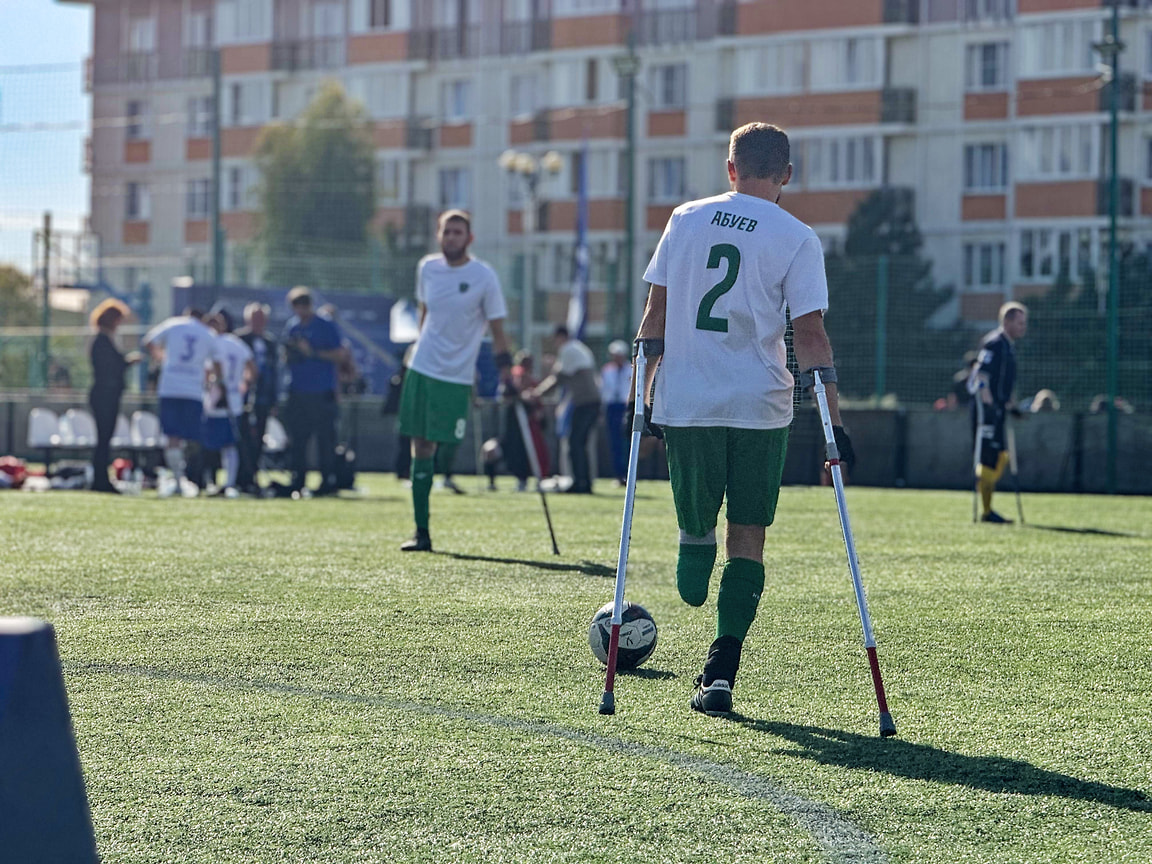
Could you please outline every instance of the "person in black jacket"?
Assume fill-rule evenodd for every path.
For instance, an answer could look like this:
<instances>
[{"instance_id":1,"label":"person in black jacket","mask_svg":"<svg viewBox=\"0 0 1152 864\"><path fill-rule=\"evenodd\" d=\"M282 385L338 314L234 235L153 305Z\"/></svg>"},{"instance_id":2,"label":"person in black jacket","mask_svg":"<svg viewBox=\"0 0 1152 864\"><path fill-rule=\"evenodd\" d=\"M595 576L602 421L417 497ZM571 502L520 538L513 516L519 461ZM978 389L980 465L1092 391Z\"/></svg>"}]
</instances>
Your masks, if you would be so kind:
<instances>
[{"instance_id":1,"label":"person in black jacket","mask_svg":"<svg viewBox=\"0 0 1152 864\"><path fill-rule=\"evenodd\" d=\"M119 411L124 385L124 374L127 367L141 360L140 352L121 353L114 341L116 329L130 314L129 308L121 301L110 298L99 304L91 313L90 320L97 333L91 344L90 355L93 371L93 382L89 397L89 404L97 427L97 442L93 452L93 491L112 493L118 492L109 480L110 445Z\"/></svg>"},{"instance_id":2,"label":"person in black jacket","mask_svg":"<svg viewBox=\"0 0 1152 864\"><path fill-rule=\"evenodd\" d=\"M263 441L269 417L275 409L279 393L279 349L277 341L266 329L270 310L266 304L251 302L244 309L245 327L235 333L252 350L258 376L249 386L244 417L241 422L241 434L244 440L241 444L245 449L245 458L241 460L239 488L249 492L257 491L256 475L263 452Z\"/></svg>"},{"instance_id":3,"label":"person in black jacket","mask_svg":"<svg viewBox=\"0 0 1152 864\"><path fill-rule=\"evenodd\" d=\"M1019 412L1013 399L1016 376L1015 342L1027 333L1028 315L1026 307L1017 302L1007 302L999 310L999 328L986 335L969 379L968 389L973 395L972 422L975 434L980 436L979 465L976 478L982 502L982 521L997 524L1012 522L992 509L993 492L1009 461L1006 443L1006 415L1010 412L1018 416Z\"/></svg>"}]
</instances>

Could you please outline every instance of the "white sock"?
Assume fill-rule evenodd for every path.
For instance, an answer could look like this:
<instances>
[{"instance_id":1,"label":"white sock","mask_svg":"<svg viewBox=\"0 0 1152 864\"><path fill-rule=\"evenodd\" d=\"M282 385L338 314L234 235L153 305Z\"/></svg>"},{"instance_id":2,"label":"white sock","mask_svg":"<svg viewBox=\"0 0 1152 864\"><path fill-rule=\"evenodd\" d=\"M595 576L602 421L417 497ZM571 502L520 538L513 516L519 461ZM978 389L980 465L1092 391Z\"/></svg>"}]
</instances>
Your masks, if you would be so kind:
<instances>
[{"instance_id":1,"label":"white sock","mask_svg":"<svg viewBox=\"0 0 1152 864\"><path fill-rule=\"evenodd\" d=\"M239 454L236 446L227 446L221 450L221 458L226 476L225 487L230 488L236 486L239 464Z\"/></svg>"},{"instance_id":2,"label":"white sock","mask_svg":"<svg viewBox=\"0 0 1152 864\"><path fill-rule=\"evenodd\" d=\"M166 464L173 473L175 479L179 484L180 479L184 477L186 468L186 462L184 452L182 447L171 447L165 449L164 454Z\"/></svg>"}]
</instances>

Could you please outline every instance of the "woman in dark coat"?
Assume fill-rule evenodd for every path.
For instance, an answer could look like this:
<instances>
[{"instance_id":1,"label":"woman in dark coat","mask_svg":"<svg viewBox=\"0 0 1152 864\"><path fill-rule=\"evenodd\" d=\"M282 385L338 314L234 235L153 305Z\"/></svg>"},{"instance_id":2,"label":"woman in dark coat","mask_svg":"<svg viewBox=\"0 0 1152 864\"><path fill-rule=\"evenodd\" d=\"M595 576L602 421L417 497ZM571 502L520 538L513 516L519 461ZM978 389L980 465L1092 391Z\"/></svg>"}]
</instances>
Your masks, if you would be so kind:
<instances>
[{"instance_id":1,"label":"woman in dark coat","mask_svg":"<svg viewBox=\"0 0 1152 864\"><path fill-rule=\"evenodd\" d=\"M89 403L97 429L97 442L93 452L93 491L112 493L118 492L109 480L110 445L119 412L126 368L140 359L139 352L123 355L114 342L115 332L121 322L131 314L129 308L119 300L107 299L100 304L91 312L90 321L98 331L91 345L90 354L93 370L93 383L89 396Z\"/></svg>"}]
</instances>

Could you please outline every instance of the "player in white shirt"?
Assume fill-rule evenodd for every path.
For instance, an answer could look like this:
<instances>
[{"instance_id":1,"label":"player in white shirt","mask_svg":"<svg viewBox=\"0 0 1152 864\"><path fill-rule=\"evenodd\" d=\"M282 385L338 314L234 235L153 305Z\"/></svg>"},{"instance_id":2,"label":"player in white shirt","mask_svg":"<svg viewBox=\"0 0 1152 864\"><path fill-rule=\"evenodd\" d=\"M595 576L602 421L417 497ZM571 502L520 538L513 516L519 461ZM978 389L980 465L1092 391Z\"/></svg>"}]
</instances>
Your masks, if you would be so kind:
<instances>
[{"instance_id":1,"label":"player in white shirt","mask_svg":"<svg viewBox=\"0 0 1152 864\"><path fill-rule=\"evenodd\" d=\"M231 319L227 312L222 309L211 315L208 323L217 335L217 345L219 376L213 375L204 394L203 446L205 450L220 453L221 464L225 471L224 496L233 498L239 496L236 487L240 459L238 449L237 428L249 382L254 381L258 373L252 350L245 342L233 333Z\"/></svg>"},{"instance_id":2,"label":"player in white shirt","mask_svg":"<svg viewBox=\"0 0 1152 864\"><path fill-rule=\"evenodd\" d=\"M502 324L507 312L498 277L489 265L469 255L468 249L473 240L469 215L462 210L448 210L440 215L438 237L442 254L426 256L418 264L416 294L420 307L420 334L402 387L399 420L400 433L410 437L412 451L411 484L416 530L414 537L400 546L403 551L432 551L429 526L429 503L437 444L457 443L464 438L477 359L485 330L491 328L495 360L504 377L512 365Z\"/></svg>"},{"instance_id":3,"label":"player in white shirt","mask_svg":"<svg viewBox=\"0 0 1152 864\"><path fill-rule=\"evenodd\" d=\"M158 384L159 416L162 430L168 440L165 455L166 463L186 495L193 493L186 483L182 483L187 465L186 441L190 447L198 445L201 436L202 408L206 365L215 363L219 357L215 332L201 321L202 313L190 309L186 314L167 319L148 332L142 343L162 365ZM171 494L171 489L160 489L162 494Z\"/></svg>"},{"instance_id":4,"label":"player in white shirt","mask_svg":"<svg viewBox=\"0 0 1152 864\"><path fill-rule=\"evenodd\" d=\"M817 368L824 382L836 382L832 351L822 323L828 294L820 241L812 230L776 204L792 173L787 134L772 125L754 122L732 132L727 168L732 192L680 205L673 213L644 276L651 289L638 337L664 342L650 418L663 426L680 536L676 581L681 598L694 607L705 603L717 550L715 529L721 504L727 499L726 561L718 590L716 640L712 642L690 706L716 717L731 712L731 693L744 640L754 619L764 583L763 552L766 528L774 519L792 415L793 378L788 369L784 335L790 315L796 359L809 378ZM853 459L851 446L840 424L836 385L829 383L827 394L840 452L848 465Z\"/></svg>"}]
</instances>

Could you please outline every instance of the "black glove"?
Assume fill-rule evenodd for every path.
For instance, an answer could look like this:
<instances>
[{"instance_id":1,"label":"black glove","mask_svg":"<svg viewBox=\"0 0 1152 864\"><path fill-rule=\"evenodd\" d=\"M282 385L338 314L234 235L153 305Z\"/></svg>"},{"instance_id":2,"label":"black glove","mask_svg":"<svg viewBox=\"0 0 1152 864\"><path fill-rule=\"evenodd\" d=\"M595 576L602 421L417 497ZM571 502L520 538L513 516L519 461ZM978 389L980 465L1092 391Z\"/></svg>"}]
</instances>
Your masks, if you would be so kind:
<instances>
[{"instance_id":1,"label":"black glove","mask_svg":"<svg viewBox=\"0 0 1152 864\"><path fill-rule=\"evenodd\" d=\"M652 409L650 405L645 404L643 414L644 420L641 435L645 437L653 437L661 441L664 437L663 428L651 422L652 414ZM632 428L635 411L635 400L629 402L623 425L623 433L626 437L630 437L632 433Z\"/></svg>"},{"instance_id":2,"label":"black glove","mask_svg":"<svg viewBox=\"0 0 1152 864\"><path fill-rule=\"evenodd\" d=\"M834 439L840 458L841 464L851 473L856 462L856 458L851 441L844 427L835 425L832 427Z\"/></svg>"}]
</instances>

